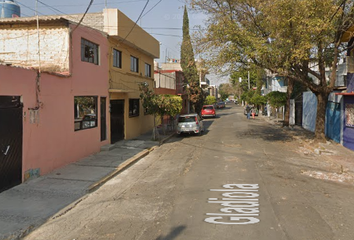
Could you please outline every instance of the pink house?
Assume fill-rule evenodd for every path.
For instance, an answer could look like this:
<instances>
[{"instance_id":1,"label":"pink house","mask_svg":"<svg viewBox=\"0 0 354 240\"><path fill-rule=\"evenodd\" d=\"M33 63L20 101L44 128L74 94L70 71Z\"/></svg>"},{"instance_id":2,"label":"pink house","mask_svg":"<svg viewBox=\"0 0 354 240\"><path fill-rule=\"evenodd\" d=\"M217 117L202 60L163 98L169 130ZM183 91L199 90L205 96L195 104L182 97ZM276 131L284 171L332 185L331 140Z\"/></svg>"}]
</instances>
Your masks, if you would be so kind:
<instances>
[{"instance_id":1,"label":"pink house","mask_svg":"<svg viewBox=\"0 0 354 240\"><path fill-rule=\"evenodd\" d=\"M101 146L109 144L107 129L109 123L108 114L109 95L108 90L108 61L109 51L106 35L100 31L74 23L67 19L60 17L40 17L38 29L36 18L17 18L0 20L0 192L24 181L30 178L46 174L55 169L76 161L81 158L100 151Z\"/></svg>"}]
</instances>

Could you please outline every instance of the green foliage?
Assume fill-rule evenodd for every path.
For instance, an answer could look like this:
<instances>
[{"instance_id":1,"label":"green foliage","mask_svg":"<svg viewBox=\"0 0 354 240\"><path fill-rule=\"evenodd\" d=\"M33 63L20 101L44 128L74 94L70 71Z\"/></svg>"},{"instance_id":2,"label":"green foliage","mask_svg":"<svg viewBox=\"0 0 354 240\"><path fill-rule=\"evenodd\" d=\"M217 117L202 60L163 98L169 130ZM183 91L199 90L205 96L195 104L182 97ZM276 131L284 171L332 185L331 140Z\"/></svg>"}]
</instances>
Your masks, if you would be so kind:
<instances>
[{"instance_id":1,"label":"green foliage","mask_svg":"<svg viewBox=\"0 0 354 240\"><path fill-rule=\"evenodd\" d=\"M180 113L182 109L182 100L180 96L170 95L159 95L161 96L160 103L160 108L162 109L161 113L162 113L165 115L171 116L173 117Z\"/></svg>"},{"instance_id":2,"label":"green foliage","mask_svg":"<svg viewBox=\"0 0 354 240\"><path fill-rule=\"evenodd\" d=\"M260 95L257 93L255 93L250 100L250 103L255 105L258 106L265 105L267 102L267 97Z\"/></svg>"},{"instance_id":3,"label":"green foliage","mask_svg":"<svg viewBox=\"0 0 354 240\"><path fill-rule=\"evenodd\" d=\"M268 100L270 105L273 107L278 108L285 105L287 100L287 94L282 92L276 91L272 92L271 92L268 94L266 96Z\"/></svg>"},{"instance_id":4,"label":"green foliage","mask_svg":"<svg viewBox=\"0 0 354 240\"><path fill-rule=\"evenodd\" d=\"M147 83L142 83L138 86L141 92L140 97L141 98L143 107L145 108L148 114L152 114L162 116L166 115L171 116L175 116L181 112L182 108L182 101L181 97L173 95L160 95L156 94L150 89L149 88Z\"/></svg>"},{"instance_id":5,"label":"green foliage","mask_svg":"<svg viewBox=\"0 0 354 240\"><path fill-rule=\"evenodd\" d=\"M251 90L249 90L245 92L241 95L241 100L247 102L247 103L251 103L251 100L253 96L255 93L255 91Z\"/></svg>"},{"instance_id":6,"label":"green foliage","mask_svg":"<svg viewBox=\"0 0 354 240\"><path fill-rule=\"evenodd\" d=\"M189 30L189 20L186 6L184 7L183 24L183 38L181 46L181 67L183 71L184 76L188 83L187 92L188 92L189 100L191 103L195 112L199 112L201 110L204 99L204 95L202 90L199 85L199 79L192 45Z\"/></svg>"},{"instance_id":7,"label":"green foliage","mask_svg":"<svg viewBox=\"0 0 354 240\"><path fill-rule=\"evenodd\" d=\"M204 102L205 105L214 105L212 104L216 103L216 98L213 96L207 96Z\"/></svg>"},{"instance_id":8,"label":"green foliage","mask_svg":"<svg viewBox=\"0 0 354 240\"><path fill-rule=\"evenodd\" d=\"M201 0L190 0L191 5L194 9L205 13L208 17L205 24L207 28L196 36L196 41L201 53L209 58L209 65L229 72L240 68L240 66L248 67L251 63L259 67L301 83L318 96L318 111L316 123L316 137L324 133L325 102L329 94L334 88L338 62L344 48L342 38L344 34L348 34L347 30L353 25L354 13L354 1L342 0L235 0L230 1L220 0L209 1ZM309 73L318 79L317 84L308 78ZM326 66L330 67L331 73L327 82ZM311 64L317 66L317 70L310 69Z\"/></svg>"},{"instance_id":9,"label":"green foliage","mask_svg":"<svg viewBox=\"0 0 354 240\"><path fill-rule=\"evenodd\" d=\"M151 90L146 82L139 84L139 89L141 92L140 97L142 101L142 104L147 114L158 114L159 110L159 104L158 106L159 99L158 101L159 96L157 95Z\"/></svg>"}]
</instances>

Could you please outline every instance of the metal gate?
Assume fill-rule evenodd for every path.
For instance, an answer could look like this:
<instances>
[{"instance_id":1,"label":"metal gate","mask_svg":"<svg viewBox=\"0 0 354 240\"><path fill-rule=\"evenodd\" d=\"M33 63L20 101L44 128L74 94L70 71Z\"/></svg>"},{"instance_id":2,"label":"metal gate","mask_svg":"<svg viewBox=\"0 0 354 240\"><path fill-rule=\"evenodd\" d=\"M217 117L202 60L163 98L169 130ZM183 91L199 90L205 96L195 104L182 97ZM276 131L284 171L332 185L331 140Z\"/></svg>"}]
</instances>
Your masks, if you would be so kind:
<instances>
[{"instance_id":1,"label":"metal gate","mask_svg":"<svg viewBox=\"0 0 354 240\"><path fill-rule=\"evenodd\" d=\"M295 125L302 126L302 122L303 106L303 99L302 94L296 98L295 101Z\"/></svg>"},{"instance_id":2,"label":"metal gate","mask_svg":"<svg viewBox=\"0 0 354 240\"><path fill-rule=\"evenodd\" d=\"M334 140L335 142L340 143L341 125L341 107L340 103L332 102L328 102L327 108L326 111L326 136Z\"/></svg>"},{"instance_id":3,"label":"metal gate","mask_svg":"<svg viewBox=\"0 0 354 240\"><path fill-rule=\"evenodd\" d=\"M22 181L22 136L23 132L22 119L22 105L19 96L0 96L0 192L4 191L21 183Z\"/></svg>"}]
</instances>

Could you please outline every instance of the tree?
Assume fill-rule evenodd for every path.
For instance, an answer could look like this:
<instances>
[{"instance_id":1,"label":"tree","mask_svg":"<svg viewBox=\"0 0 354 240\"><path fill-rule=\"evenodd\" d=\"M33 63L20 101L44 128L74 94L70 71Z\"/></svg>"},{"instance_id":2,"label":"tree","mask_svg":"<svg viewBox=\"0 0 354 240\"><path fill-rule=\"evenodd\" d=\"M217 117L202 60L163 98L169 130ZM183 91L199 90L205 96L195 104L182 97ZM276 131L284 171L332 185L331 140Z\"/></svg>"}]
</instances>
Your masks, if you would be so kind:
<instances>
[{"instance_id":1,"label":"tree","mask_svg":"<svg viewBox=\"0 0 354 240\"><path fill-rule=\"evenodd\" d=\"M221 97L221 100L224 101L231 95L233 95L235 92L235 88L231 85L233 84L226 83L224 83L219 85L219 93Z\"/></svg>"},{"instance_id":2,"label":"tree","mask_svg":"<svg viewBox=\"0 0 354 240\"><path fill-rule=\"evenodd\" d=\"M204 99L204 94L202 90L199 85L199 79L196 65L194 55L193 49L189 32L189 20L186 6L184 7L183 24L183 39L181 47L181 65L183 72L184 76L188 83L187 89L189 101L190 101L194 112L199 113L201 110Z\"/></svg>"},{"instance_id":3,"label":"tree","mask_svg":"<svg viewBox=\"0 0 354 240\"><path fill-rule=\"evenodd\" d=\"M276 109L278 114L278 109L286 104L287 100L287 93L285 93L277 91L275 91L268 93L266 96L270 105Z\"/></svg>"},{"instance_id":4,"label":"tree","mask_svg":"<svg viewBox=\"0 0 354 240\"><path fill-rule=\"evenodd\" d=\"M204 102L205 105L212 105L216 103L216 98L213 96L207 96Z\"/></svg>"},{"instance_id":5,"label":"tree","mask_svg":"<svg viewBox=\"0 0 354 240\"><path fill-rule=\"evenodd\" d=\"M182 100L179 96L169 95L160 95L156 94L151 90L146 82L139 84L139 89L141 92L140 97L142 101L142 104L147 114L152 114L154 118L153 140L157 140L159 138L156 123L156 116L160 116L162 124L163 122L163 117L166 115L173 117L180 113L182 106Z\"/></svg>"},{"instance_id":6,"label":"tree","mask_svg":"<svg viewBox=\"0 0 354 240\"><path fill-rule=\"evenodd\" d=\"M354 16L353 1L347 0L290 0L286 1L280 0L233 0L229 1L223 0L206 1L200 0L191 0L191 5L197 10L204 11L209 17L207 21L207 29L199 35L198 44L204 54L208 57L210 64L221 68L236 69L241 65L247 66L250 62L262 68L267 69L274 73L300 83L304 85L316 95L318 103L315 135L316 139L325 139L325 111L329 93L333 90L336 78L337 63L343 49L341 39L346 30L352 25ZM331 71L328 83L326 76L326 67L330 67Z\"/></svg>"},{"instance_id":7,"label":"tree","mask_svg":"<svg viewBox=\"0 0 354 240\"><path fill-rule=\"evenodd\" d=\"M156 116L159 112L158 101L158 95L154 94L154 93L149 87L148 83L144 82L139 84L139 89L141 92L140 97L142 101L142 104L147 114L152 114L154 119L154 123L153 134L152 139L155 141L159 138L156 123Z\"/></svg>"},{"instance_id":8,"label":"tree","mask_svg":"<svg viewBox=\"0 0 354 240\"><path fill-rule=\"evenodd\" d=\"M250 103L256 105L257 109L261 108L259 107L265 105L267 103L267 99L266 97L261 95L256 92L255 92L250 100Z\"/></svg>"}]
</instances>

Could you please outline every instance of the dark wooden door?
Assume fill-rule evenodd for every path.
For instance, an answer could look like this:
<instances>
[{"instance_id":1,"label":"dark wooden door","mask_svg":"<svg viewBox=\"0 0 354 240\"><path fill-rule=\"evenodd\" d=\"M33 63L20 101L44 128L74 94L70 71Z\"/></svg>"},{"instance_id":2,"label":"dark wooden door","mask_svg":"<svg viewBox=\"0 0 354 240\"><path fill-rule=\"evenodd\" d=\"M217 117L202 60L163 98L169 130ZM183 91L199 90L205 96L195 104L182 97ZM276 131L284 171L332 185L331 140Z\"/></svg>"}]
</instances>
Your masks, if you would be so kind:
<instances>
[{"instance_id":1,"label":"dark wooden door","mask_svg":"<svg viewBox=\"0 0 354 240\"><path fill-rule=\"evenodd\" d=\"M110 116L111 124L111 143L114 143L120 140L124 140L124 100L111 100L110 103L110 108L111 112Z\"/></svg>"}]
</instances>

